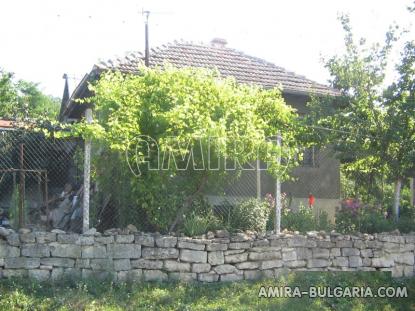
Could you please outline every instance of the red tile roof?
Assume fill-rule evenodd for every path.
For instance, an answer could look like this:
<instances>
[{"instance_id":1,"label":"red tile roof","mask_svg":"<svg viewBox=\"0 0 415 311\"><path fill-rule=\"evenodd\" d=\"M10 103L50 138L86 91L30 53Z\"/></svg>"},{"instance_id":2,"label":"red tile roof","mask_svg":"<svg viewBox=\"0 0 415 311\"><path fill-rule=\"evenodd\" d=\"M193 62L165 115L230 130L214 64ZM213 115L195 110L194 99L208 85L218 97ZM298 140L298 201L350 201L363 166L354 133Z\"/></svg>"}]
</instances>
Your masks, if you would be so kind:
<instances>
[{"instance_id":1,"label":"red tile roof","mask_svg":"<svg viewBox=\"0 0 415 311\"><path fill-rule=\"evenodd\" d=\"M281 84L283 88L283 93L302 94L308 94L312 93L322 95L326 94L333 95L339 95L338 91L327 86L313 81L259 58L247 55L240 51L223 46L199 44L186 42L176 42L153 49L150 53L150 67L161 66L166 62L178 67L193 67L216 68L224 76L233 76L239 83L252 83L268 88ZM95 68L102 69L114 69L129 73L137 73L138 65L144 63L144 57L140 52L134 52L129 54L123 58L98 63Z\"/></svg>"}]
</instances>

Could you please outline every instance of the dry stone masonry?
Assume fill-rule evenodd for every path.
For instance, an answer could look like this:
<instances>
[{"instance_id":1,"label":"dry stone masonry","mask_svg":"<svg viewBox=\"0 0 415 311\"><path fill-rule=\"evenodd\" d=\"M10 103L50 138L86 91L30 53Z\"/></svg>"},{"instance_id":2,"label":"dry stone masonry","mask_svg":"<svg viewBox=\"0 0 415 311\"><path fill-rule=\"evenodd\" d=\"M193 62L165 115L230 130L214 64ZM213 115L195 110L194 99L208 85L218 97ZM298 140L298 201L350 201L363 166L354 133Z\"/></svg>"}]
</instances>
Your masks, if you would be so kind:
<instances>
[{"instance_id":1,"label":"dry stone masonry","mask_svg":"<svg viewBox=\"0 0 415 311\"><path fill-rule=\"evenodd\" d=\"M335 233L311 232L305 235L285 233L279 235L254 233L250 232L231 235L225 231L219 231L196 238L180 237L140 233L129 230L110 229L102 234L93 229L84 234L71 234L57 229L50 232L33 232L27 229L22 229L18 232L0 227L0 278L21 277L28 277L40 280L56 280L63 277L78 278L110 278L116 281L160 281L175 280L208 282L248 280L263 278L273 278L289 271L390 271L394 277L413 276L414 270L414 254L415 234L403 235L390 233L370 235L362 234L355 236Z\"/></svg>"}]
</instances>

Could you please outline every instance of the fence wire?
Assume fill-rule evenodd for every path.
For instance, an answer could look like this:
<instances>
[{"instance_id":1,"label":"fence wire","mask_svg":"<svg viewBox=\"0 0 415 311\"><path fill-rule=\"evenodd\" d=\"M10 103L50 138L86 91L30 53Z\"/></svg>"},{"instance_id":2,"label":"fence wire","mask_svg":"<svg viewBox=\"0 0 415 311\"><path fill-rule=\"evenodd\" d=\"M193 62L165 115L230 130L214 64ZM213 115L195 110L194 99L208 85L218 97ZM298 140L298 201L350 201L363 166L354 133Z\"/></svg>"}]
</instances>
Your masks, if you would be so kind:
<instances>
[{"instance_id":1,"label":"fence wire","mask_svg":"<svg viewBox=\"0 0 415 311\"><path fill-rule=\"evenodd\" d=\"M196 216L219 219L222 224L230 224L235 207L247 201L255 199L264 202L271 197L275 198L275 179L266 172L264 163L253 162L250 170L244 170L238 175L228 171L224 179L220 176L210 178L209 184L192 198L192 206L182 211L181 207L189 199L183 194L186 184L182 181L197 177L198 172L188 172L174 178L164 175L167 172L155 172L146 183L142 177L134 175L126 162L125 154L115 152L99 143L92 143L90 218L90 227L95 227L101 232L113 228L124 228L131 224L141 231L168 231L178 215L182 218L177 221L183 225L185 219ZM55 228L67 231L80 232L82 227L84 145L82 139L72 138L55 138L53 134L48 136L31 131L30 130L0 130L0 225L16 228L25 227L49 230ZM315 147L304 150L301 165L292 171L292 180L283 182L281 187L283 208L295 212L303 206L312 208L316 214L326 212L330 220L334 221L335 213L344 198L357 197L370 178L367 174L354 174L355 178L345 178L341 176L341 164L330 147L322 148ZM195 189L198 188L196 178L194 183L189 185ZM379 181L372 192L380 188ZM161 177L165 182L159 183ZM372 197L377 197L375 192Z\"/></svg>"},{"instance_id":2,"label":"fence wire","mask_svg":"<svg viewBox=\"0 0 415 311\"><path fill-rule=\"evenodd\" d=\"M82 196L82 140L70 138L61 139L46 136L42 133L26 130L14 129L12 130L0 130L0 225L15 228L27 227L39 230L49 230L55 228L70 231L79 232L81 228L79 219L82 219L80 200Z\"/></svg>"}]
</instances>

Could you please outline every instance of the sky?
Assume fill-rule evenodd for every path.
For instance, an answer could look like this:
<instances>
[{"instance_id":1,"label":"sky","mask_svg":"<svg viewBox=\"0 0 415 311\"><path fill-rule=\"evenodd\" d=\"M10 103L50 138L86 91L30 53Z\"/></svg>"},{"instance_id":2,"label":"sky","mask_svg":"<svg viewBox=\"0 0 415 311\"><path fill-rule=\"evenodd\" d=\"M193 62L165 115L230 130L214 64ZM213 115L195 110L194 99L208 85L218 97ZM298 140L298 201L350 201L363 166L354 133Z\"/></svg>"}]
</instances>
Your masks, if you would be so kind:
<instances>
[{"instance_id":1,"label":"sky","mask_svg":"<svg viewBox=\"0 0 415 311\"><path fill-rule=\"evenodd\" d=\"M321 83L327 83L329 76L321 61L323 56L330 56L343 52L343 32L337 18L340 13L350 14L353 30L357 37L365 37L370 42L382 42L390 24L397 22L411 31L406 35L415 39L413 20L415 15L407 12L406 7L412 4L411 0L380 1L376 0L326 0L252 1L212 0L206 1L164 0L36 0L0 0L0 68L13 72L17 78L38 82L40 87L46 94L61 97L64 83L62 77L65 72L70 76L69 85L71 93L83 75L90 71L95 62L122 56L128 51L144 50L144 21L142 10L150 10L150 47L182 39L188 41L209 43L215 36L228 40L228 46L271 62ZM392 61L398 61L399 49L395 49Z\"/></svg>"}]
</instances>

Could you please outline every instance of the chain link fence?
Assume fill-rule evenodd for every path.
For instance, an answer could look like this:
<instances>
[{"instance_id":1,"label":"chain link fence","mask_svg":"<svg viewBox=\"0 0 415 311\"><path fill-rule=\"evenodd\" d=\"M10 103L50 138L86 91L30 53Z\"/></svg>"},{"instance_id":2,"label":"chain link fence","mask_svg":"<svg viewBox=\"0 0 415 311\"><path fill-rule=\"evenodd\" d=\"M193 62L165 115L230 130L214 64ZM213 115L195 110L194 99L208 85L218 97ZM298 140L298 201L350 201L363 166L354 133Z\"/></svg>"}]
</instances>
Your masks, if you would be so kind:
<instances>
[{"instance_id":1,"label":"chain link fence","mask_svg":"<svg viewBox=\"0 0 415 311\"><path fill-rule=\"evenodd\" d=\"M180 174L170 180L166 175L166 171L155 171L145 177L132 174L135 163L128 165L126 161L126 154L113 152L96 142L92 147L93 152L91 169L93 178L94 190L91 197L91 226L96 227L100 232L113 228L124 228L130 224L143 231L169 231L169 226L180 212L180 207L189 198L182 195L182 188L187 186L182 181L197 177L200 173L196 171ZM206 218L213 217L220 220L221 225L226 225L232 222L235 207L246 202L256 200L268 204L270 196L275 201L276 193L276 180L266 171L265 163L255 162L250 165L250 169L238 173L229 171L224 179L221 173L211 173L210 179L199 193L197 183L203 178L196 178L192 186L197 195L192 197L193 202L191 207L182 212L180 221L184 223L191 217L201 215ZM327 214L329 220L333 222L336 210L340 206L341 196L340 173L340 162L336 158L331 148L314 148L304 149L301 165L292 172L292 180L282 183L281 190L282 207L296 212L303 206L311 208L317 216L323 212ZM275 209L274 205L270 204L271 212ZM274 229L272 225L267 228Z\"/></svg>"},{"instance_id":2,"label":"chain link fence","mask_svg":"<svg viewBox=\"0 0 415 311\"><path fill-rule=\"evenodd\" d=\"M82 141L74 138L54 138L53 133L47 137L41 132L19 129L0 129L0 225L15 228L27 227L39 230L49 230L55 228L70 231L80 232L81 228L82 211L80 201L82 194Z\"/></svg>"},{"instance_id":3,"label":"chain link fence","mask_svg":"<svg viewBox=\"0 0 415 311\"><path fill-rule=\"evenodd\" d=\"M0 131L0 225L16 228L27 227L49 230L54 228L76 232L82 231L82 224L84 157L84 142L78 138L60 138L52 133L46 136L40 132L34 132L29 130L14 129ZM167 231L187 199L182 190L187 185L181 181L197 177L198 172L187 172L170 180L164 171L155 171L146 182L142 176L135 175L124 154L111 151L103 145L95 142L92 146L91 164L90 207L90 227L95 227L101 232L113 228L124 228L130 224L143 231ZM341 164L330 147L322 148L313 147L304 150L301 165L292 171L292 180L282 183L281 190L282 208L296 212L303 206L311 208L316 215L325 212L332 223L343 198L355 197L371 176L361 173L361 179L341 176ZM226 225L232 221L234 207L252 199L269 203L267 199L276 197L276 180L267 173L264 163L255 162L250 165L251 170L243 170L239 175L229 171L225 177L212 175L207 185L192 197L192 206L182 213L183 217L202 215L208 218L212 215ZM199 178L195 178L195 183L190 185L196 190ZM166 183L159 183L162 178Z\"/></svg>"}]
</instances>

